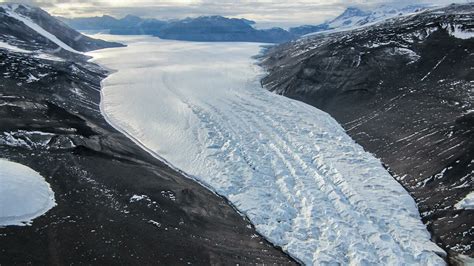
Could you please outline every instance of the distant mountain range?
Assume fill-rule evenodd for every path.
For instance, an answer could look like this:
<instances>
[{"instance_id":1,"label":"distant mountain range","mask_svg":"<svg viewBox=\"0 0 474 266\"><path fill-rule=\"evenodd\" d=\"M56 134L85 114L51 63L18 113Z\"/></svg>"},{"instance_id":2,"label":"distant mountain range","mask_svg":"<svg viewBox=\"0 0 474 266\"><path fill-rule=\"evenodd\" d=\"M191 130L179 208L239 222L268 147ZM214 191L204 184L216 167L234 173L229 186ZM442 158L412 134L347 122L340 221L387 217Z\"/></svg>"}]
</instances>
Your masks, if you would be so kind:
<instances>
[{"instance_id":1,"label":"distant mountain range","mask_svg":"<svg viewBox=\"0 0 474 266\"><path fill-rule=\"evenodd\" d=\"M401 8L396 8L384 5L372 10L368 11L353 7L347 8L341 15L334 19L318 25L306 25L285 30L281 28L259 29L254 28L255 21L244 19L228 18L220 16L205 16L201 17L167 21L155 19L146 19L130 15L120 19L105 15L101 17L77 18L58 18L73 28L80 30L96 30L107 31L111 34L124 35L151 35L166 39L194 41L241 41L275 43L282 43L299 37L306 34L342 28L341 29L357 27L381 21L388 18L424 10L428 7L424 5L412 5Z\"/></svg>"},{"instance_id":2,"label":"distant mountain range","mask_svg":"<svg viewBox=\"0 0 474 266\"><path fill-rule=\"evenodd\" d=\"M411 5L400 8L384 5L378 7L372 10L364 10L354 7L349 7L340 15L334 19L318 25L307 25L291 28L290 27L289 32L295 35L304 35L329 30L354 28L371 24L390 18L418 12L428 9L428 5Z\"/></svg>"},{"instance_id":3,"label":"distant mountain range","mask_svg":"<svg viewBox=\"0 0 474 266\"><path fill-rule=\"evenodd\" d=\"M159 37L163 39L168 39L194 41L244 41L255 42L278 43L287 41L292 39L296 36L281 28L276 28L260 30L253 27L254 21L243 19L228 18L220 16L207 16L177 20L164 21L155 19L143 19L139 17L129 15L121 19L118 19L108 16L85 18L74 18L76 19L58 18L70 26L78 30L108 30L110 34L125 35L151 35Z\"/></svg>"}]
</instances>

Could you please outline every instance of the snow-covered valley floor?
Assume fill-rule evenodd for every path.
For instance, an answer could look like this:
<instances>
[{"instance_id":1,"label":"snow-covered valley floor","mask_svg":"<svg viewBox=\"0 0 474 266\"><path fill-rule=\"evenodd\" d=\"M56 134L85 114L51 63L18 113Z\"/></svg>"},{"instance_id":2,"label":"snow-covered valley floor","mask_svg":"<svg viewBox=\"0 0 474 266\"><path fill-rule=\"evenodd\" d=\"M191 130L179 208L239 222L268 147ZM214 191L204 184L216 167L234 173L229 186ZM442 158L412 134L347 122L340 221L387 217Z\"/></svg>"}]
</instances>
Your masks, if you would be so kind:
<instances>
[{"instance_id":1,"label":"snow-covered valley floor","mask_svg":"<svg viewBox=\"0 0 474 266\"><path fill-rule=\"evenodd\" d=\"M91 53L97 63L116 71L103 82L102 109L109 122L153 153L229 200L237 209L248 217L263 236L305 264L341 263L358 265L373 264L408 265L445 264L438 255L444 252L430 241L430 236L422 222L414 201L371 154L367 153L348 136L337 122L327 114L311 106L273 94L260 87L259 79L263 73L251 57L262 49L256 43L200 43L165 41L149 37L119 37L130 46L123 48L102 50Z\"/></svg>"}]
</instances>

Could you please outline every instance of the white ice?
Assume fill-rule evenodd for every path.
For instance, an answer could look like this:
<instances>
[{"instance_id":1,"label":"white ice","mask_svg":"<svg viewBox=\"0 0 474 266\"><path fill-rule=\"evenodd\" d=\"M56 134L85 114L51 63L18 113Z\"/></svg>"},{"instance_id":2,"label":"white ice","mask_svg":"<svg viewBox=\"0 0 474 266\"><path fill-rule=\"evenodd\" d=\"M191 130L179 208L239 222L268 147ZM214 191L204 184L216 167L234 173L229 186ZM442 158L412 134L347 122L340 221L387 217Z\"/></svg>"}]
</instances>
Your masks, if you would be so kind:
<instances>
[{"instance_id":1,"label":"white ice","mask_svg":"<svg viewBox=\"0 0 474 266\"><path fill-rule=\"evenodd\" d=\"M30 168L20 164L0 159L0 227L13 225L20 226L31 224L34 219L44 214L56 205L54 198L54 194L49 185L41 175Z\"/></svg>"},{"instance_id":2,"label":"white ice","mask_svg":"<svg viewBox=\"0 0 474 266\"><path fill-rule=\"evenodd\" d=\"M37 24L31 20L31 19L16 12L16 9L19 7L16 5L2 5L2 6L5 10L8 16L9 16L22 22L27 26L38 33L51 41L63 49L74 53L81 53L72 48L68 45L63 42L54 35L47 31Z\"/></svg>"},{"instance_id":3,"label":"white ice","mask_svg":"<svg viewBox=\"0 0 474 266\"><path fill-rule=\"evenodd\" d=\"M424 265L445 264L437 254L446 254L430 240L430 236L420 218L415 202L381 165L380 161L365 151L351 139L331 116L309 105L270 93L261 87L259 81L263 73L251 57L259 53L260 45L252 43L201 43L165 41L149 37L131 37L126 48L100 50L92 53L95 61L110 69L117 70L103 82L102 110L108 121L154 155L185 172L190 176L232 202L238 210L249 218L259 232L274 244L280 246L293 257L307 265L329 263L353 264Z\"/></svg>"},{"instance_id":4,"label":"white ice","mask_svg":"<svg viewBox=\"0 0 474 266\"><path fill-rule=\"evenodd\" d=\"M471 192L464 198L455 205L455 208L458 209L474 209L474 191L472 192Z\"/></svg>"}]
</instances>

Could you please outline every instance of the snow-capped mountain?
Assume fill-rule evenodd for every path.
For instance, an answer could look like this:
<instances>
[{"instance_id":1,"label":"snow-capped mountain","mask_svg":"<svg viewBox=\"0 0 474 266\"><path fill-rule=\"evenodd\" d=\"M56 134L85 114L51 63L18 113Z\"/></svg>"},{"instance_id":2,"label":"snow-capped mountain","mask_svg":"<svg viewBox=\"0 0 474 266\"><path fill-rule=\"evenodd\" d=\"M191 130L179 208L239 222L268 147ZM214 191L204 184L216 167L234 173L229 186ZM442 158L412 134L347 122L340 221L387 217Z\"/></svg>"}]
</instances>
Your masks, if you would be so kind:
<instances>
[{"instance_id":1,"label":"snow-capped mountain","mask_svg":"<svg viewBox=\"0 0 474 266\"><path fill-rule=\"evenodd\" d=\"M14 4L0 7L0 265L56 264L61 265L83 264L88 265L144 265L188 263L197 265L222 264L259 264L296 265L294 261L260 236L249 222L240 215L222 198L151 156L105 121L100 110L101 82L109 73L102 68L87 61L90 57L82 53L100 47L114 47L123 45L88 38L54 19L38 8ZM26 224L30 226L17 227Z\"/></svg>"},{"instance_id":2,"label":"snow-capped mountain","mask_svg":"<svg viewBox=\"0 0 474 266\"><path fill-rule=\"evenodd\" d=\"M318 25L306 25L298 27L290 28L290 32L297 35L304 35L323 31L339 29L349 29L366 25L382 21L386 19L418 12L428 9L428 5L411 5L403 7L398 7L386 5L383 5L371 10L367 10L356 7L349 7L340 15L334 19Z\"/></svg>"},{"instance_id":3,"label":"snow-capped mountain","mask_svg":"<svg viewBox=\"0 0 474 266\"><path fill-rule=\"evenodd\" d=\"M415 198L424 220L437 243L448 251L453 259L459 254L474 256L472 246L474 239L474 210L459 206L468 206L469 196L474 189L474 119L473 115L474 101L473 87L474 77L474 3L444 7L408 16L392 18L384 22L350 31L343 31L315 35L269 49L262 61L270 73L261 81L265 87L273 92L306 102L331 114L358 143L381 159L394 176Z\"/></svg>"},{"instance_id":4,"label":"snow-capped mountain","mask_svg":"<svg viewBox=\"0 0 474 266\"><path fill-rule=\"evenodd\" d=\"M45 53L53 53L57 55L69 56L96 49L111 47L118 47L122 45L116 43L112 43L94 39L83 35L67 26L44 11L42 9L25 5L11 4L0 5L0 18L3 23L0 26L0 41L32 52L40 50Z\"/></svg>"}]
</instances>

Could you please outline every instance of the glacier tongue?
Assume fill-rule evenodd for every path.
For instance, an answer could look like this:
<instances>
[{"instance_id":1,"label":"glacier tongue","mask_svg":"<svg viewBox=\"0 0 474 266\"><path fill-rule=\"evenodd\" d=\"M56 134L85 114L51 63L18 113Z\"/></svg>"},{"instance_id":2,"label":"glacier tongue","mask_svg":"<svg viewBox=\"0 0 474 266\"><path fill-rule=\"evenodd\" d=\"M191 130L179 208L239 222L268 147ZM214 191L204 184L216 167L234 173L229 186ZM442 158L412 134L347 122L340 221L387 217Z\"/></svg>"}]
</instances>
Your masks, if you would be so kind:
<instances>
[{"instance_id":1,"label":"glacier tongue","mask_svg":"<svg viewBox=\"0 0 474 266\"><path fill-rule=\"evenodd\" d=\"M132 37L127 48L101 50L91 53L97 62L116 71L103 82L102 109L109 122L138 142L155 155L165 160L228 199L252 221L258 231L273 243L281 247L293 257L307 265L324 263L414 265L445 264L437 254L445 255L443 250L430 241L430 236L420 218L415 202L372 155L367 153L348 136L337 122L327 114L306 104L273 94L261 88L259 81L262 71L251 58L261 50L258 44L238 43L199 43L164 41L154 38L136 40Z\"/></svg>"}]
</instances>

